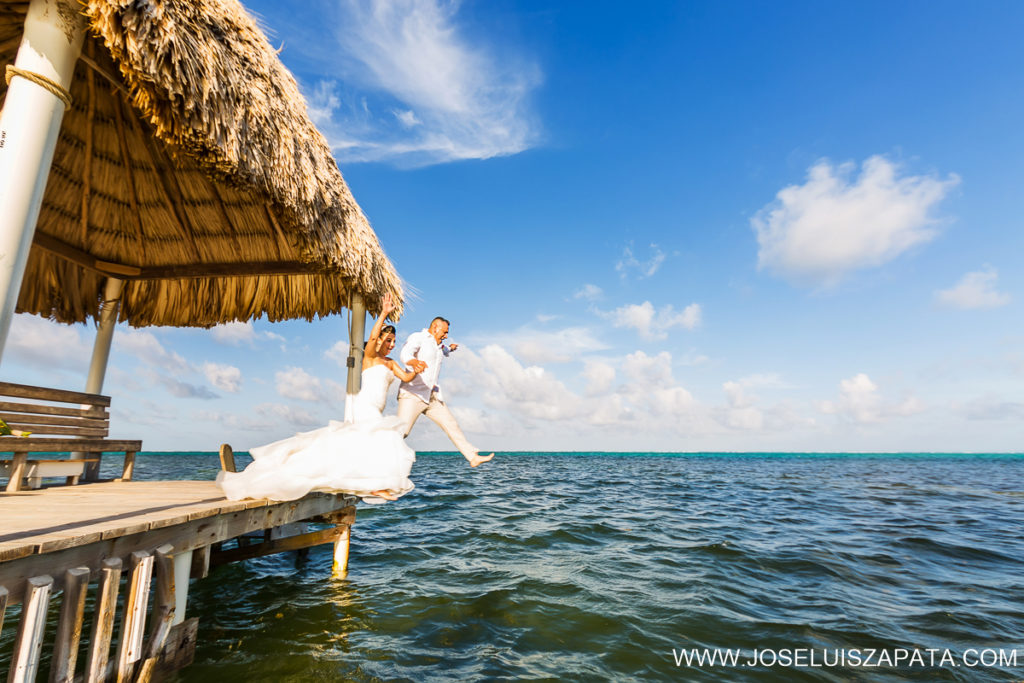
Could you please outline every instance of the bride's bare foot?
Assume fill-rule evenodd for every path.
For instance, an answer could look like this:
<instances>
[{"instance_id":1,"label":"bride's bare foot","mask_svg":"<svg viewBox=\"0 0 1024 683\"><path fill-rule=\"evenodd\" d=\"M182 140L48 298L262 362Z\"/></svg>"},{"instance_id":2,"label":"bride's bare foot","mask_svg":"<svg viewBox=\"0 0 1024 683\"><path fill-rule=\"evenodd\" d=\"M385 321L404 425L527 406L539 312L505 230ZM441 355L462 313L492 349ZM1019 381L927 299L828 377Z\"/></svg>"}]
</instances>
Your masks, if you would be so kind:
<instances>
[{"instance_id":1,"label":"bride's bare foot","mask_svg":"<svg viewBox=\"0 0 1024 683\"><path fill-rule=\"evenodd\" d=\"M494 452L489 455L483 456L477 455L469 460L470 467L474 468L493 459L495 456Z\"/></svg>"},{"instance_id":2,"label":"bride's bare foot","mask_svg":"<svg viewBox=\"0 0 1024 683\"><path fill-rule=\"evenodd\" d=\"M372 491L370 495L378 497L391 501L396 501L399 499L390 492L391 491L385 490L379 490L377 491Z\"/></svg>"}]
</instances>

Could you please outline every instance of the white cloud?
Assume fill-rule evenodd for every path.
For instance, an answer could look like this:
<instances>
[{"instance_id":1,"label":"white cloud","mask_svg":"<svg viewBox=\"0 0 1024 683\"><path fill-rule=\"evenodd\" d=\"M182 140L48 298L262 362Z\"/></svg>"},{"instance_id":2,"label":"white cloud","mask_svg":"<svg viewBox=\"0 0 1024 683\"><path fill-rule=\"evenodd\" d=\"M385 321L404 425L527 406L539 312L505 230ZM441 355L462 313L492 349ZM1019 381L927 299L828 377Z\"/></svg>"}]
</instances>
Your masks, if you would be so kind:
<instances>
[{"instance_id":1,"label":"white cloud","mask_svg":"<svg viewBox=\"0 0 1024 683\"><path fill-rule=\"evenodd\" d=\"M578 415L582 409L579 399L567 389L564 384L540 366L524 366L502 347L492 344L482 349L477 359L477 376L483 380L484 402L493 407L514 407L516 411L533 418L545 420L559 420Z\"/></svg>"},{"instance_id":2,"label":"white cloud","mask_svg":"<svg viewBox=\"0 0 1024 683\"><path fill-rule=\"evenodd\" d=\"M581 299L593 301L603 296L603 290L599 287L589 283L584 285L573 294L572 299Z\"/></svg>"},{"instance_id":3,"label":"white cloud","mask_svg":"<svg viewBox=\"0 0 1024 683\"><path fill-rule=\"evenodd\" d=\"M997 291L998 272L993 268L987 265L983 270L968 273L962 277L960 281L951 288L937 292L936 296L939 302L949 307L963 309L978 309L995 308L1008 304L1011 299L1009 294Z\"/></svg>"},{"instance_id":4,"label":"white cloud","mask_svg":"<svg viewBox=\"0 0 1024 683\"><path fill-rule=\"evenodd\" d=\"M335 361L339 367L347 370L347 360L350 350L350 343L346 338L338 341L329 349L323 353L325 358Z\"/></svg>"},{"instance_id":5,"label":"white cloud","mask_svg":"<svg viewBox=\"0 0 1024 683\"><path fill-rule=\"evenodd\" d=\"M341 73L340 81L324 80L307 93L311 109L340 162L394 160L407 165L423 165L463 159L481 159L518 153L534 145L538 135L529 103L530 94L541 82L540 70L526 57L478 40L460 27L457 15L459 3L436 0L350 0L339 3L335 34L337 45L333 53L322 57L325 72ZM340 95L338 88L350 89Z\"/></svg>"},{"instance_id":6,"label":"white cloud","mask_svg":"<svg viewBox=\"0 0 1024 683\"><path fill-rule=\"evenodd\" d=\"M614 327L635 329L644 338L653 340L666 338L668 329L679 327L691 330L700 325L702 309L699 304L693 303L677 313L672 305L667 305L656 311L648 300L640 304L631 304L620 307L610 312L597 312L603 317L611 321Z\"/></svg>"},{"instance_id":7,"label":"white cloud","mask_svg":"<svg viewBox=\"0 0 1024 683\"><path fill-rule=\"evenodd\" d=\"M164 347L151 332L132 329L125 329L116 331L113 337L114 348L134 356L152 366L177 374L188 372L192 369L188 362L179 354Z\"/></svg>"},{"instance_id":8,"label":"white cloud","mask_svg":"<svg viewBox=\"0 0 1024 683\"><path fill-rule=\"evenodd\" d=\"M306 410L291 406L274 403L264 403L256 406L255 410L257 414L265 418L277 418L282 419L293 425L301 427L309 427L322 426L321 420L317 417Z\"/></svg>"},{"instance_id":9,"label":"white cloud","mask_svg":"<svg viewBox=\"0 0 1024 683\"><path fill-rule=\"evenodd\" d=\"M589 361L585 364L583 375L587 381L587 394L594 395L604 393L612 386L616 376L615 368L610 364L600 361Z\"/></svg>"},{"instance_id":10,"label":"white cloud","mask_svg":"<svg viewBox=\"0 0 1024 683\"><path fill-rule=\"evenodd\" d=\"M313 402L321 402L327 400L327 394L323 384L320 379L311 375L300 367L291 366L275 373L275 387L278 394L285 398L289 398Z\"/></svg>"},{"instance_id":11,"label":"white cloud","mask_svg":"<svg viewBox=\"0 0 1024 683\"><path fill-rule=\"evenodd\" d=\"M263 332L257 332L254 327L252 321L224 323L211 328L210 332L213 339L218 343L231 346L239 346L243 345L254 346L257 341L263 339L285 342L285 338L275 333L267 331Z\"/></svg>"},{"instance_id":12,"label":"white cloud","mask_svg":"<svg viewBox=\"0 0 1024 683\"><path fill-rule=\"evenodd\" d=\"M13 317L4 351L4 360L42 369L60 368L85 373L88 368L91 355L91 345L84 340L81 333L86 327L59 324L34 315L18 314Z\"/></svg>"},{"instance_id":13,"label":"white cloud","mask_svg":"<svg viewBox=\"0 0 1024 683\"><path fill-rule=\"evenodd\" d=\"M493 334L486 338L474 338L473 341L510 348L514 354L528 363L535 364L553 362L563 363L578 360L583 355L608 348L608 344L597 338L591 330L585 327L572 327L551 331L536 330L527 326L515 331Z\"/></svg>"},{"instance_id":14,"label":"white cloud","mask_svg":"<svg viewBox=\"0 0 1024 683\"><path fill-rule=\"evenodd\" d=\"M616 264L615 268L624 279L631 272L635 272L638 278L644 278L650 277L655 274L665 260L666 256L656 244L651 244L650 248L653 252L650 259L641 262L633 253L632 246L628 246L624 248L622 257Z\"/></svg>"},{"instance_id":15,"label":"white cloud","mask_svg":"<svg viewBox=\"0 0 1024 683\"><path fill-rule=\"evenodd\" d=\"M822 413L838 415L858 423L876 423L891 417L912 415L924 410L923 404L913 396L897 404L885 404L876 384L865 373L859 373L851 378L840 381L840 395L836 401L824 401L819 405Z\"/></svg>"},{"instance_id":16,"label":"white cloud","mask_svg":"<svg viewBox=\"0 0 1024 683\"><path fill-rule=\"evenodd\" d=\"M240 369L236 367L227 365L208 362L203 364L202 370L208 381L216 387L224 391L231 393L239 393L242 380Z\"/></svg>"},{"instance_id":17,"label":"white cloud","mask_svg":"<svg viewBox=\"0 0 1024 683\"><path fill-rule=\"evenodd\" d=\"M344 385L332 380L323 380L310 374L301 367L291 366L275 373L275 386L277 393L283 397L313 402L332 403L344 401L346 392Z\"/></svg>"},{"instance_id":18,"label":"white cloud","mask_svg":"<svg viewBox=\"0 0 1024 683\"><path fill-rule=\"evenodd\" d=\"M728 407L726 414L726 423L733 428L747 430L761 430L764 425L764 413L754 405L756 397L747 394L745 386L741 381L728 381L723 384L723 388L726 394Z\"/></svg>"},{"instance_id":19,"label":"white cloud","mask_svg":"<svg viewBox=\"0 0 1024 683\"><path fill-rule=\"evenodd\" d=\"M851 178L856 166L851 161L835 167L826 159L810 167L806 184L789 186L778 192L776 201L766 206L751 219L759 243L758 266L774 271L793 281L828 287L836 284L851 271L884 264L916 245L929 241L935 234L931 227L936 221L928 214L960 180L954 173L944 180L931 176L899 176L899 167L880 156L872 156L863 163L859 177Z\"/></svg>"}]
</instances>

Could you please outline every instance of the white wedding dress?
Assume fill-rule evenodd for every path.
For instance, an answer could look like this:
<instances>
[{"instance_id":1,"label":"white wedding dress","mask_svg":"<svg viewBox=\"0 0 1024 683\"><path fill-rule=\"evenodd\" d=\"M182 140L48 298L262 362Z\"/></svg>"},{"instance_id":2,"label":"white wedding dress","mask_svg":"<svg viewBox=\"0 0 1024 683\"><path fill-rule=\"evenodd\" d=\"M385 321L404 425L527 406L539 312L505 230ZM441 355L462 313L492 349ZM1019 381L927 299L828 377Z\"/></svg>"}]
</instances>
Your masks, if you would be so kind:
<instances>
[{"instance_id":1,"label":"white wedding dress","mask_svg":"<svg viewBox=\"0 0 1024 683\"><path fill-rule=\"evenodd\" d=\"M404 442L402 425L396 416L382 416L389 386L396 377L388 366L379 364L362 371L362 387L354 400L354 423L331 421L328 426L293 436L249 451L254 460L244 471L237 473L221 472L216 479L228 499L267 498L278 500L295 500L314 490L337 490L361 495L366 502L377 503L385 500L369 494L374 491L386 490L398 497L415 488L408 477L416 455Z\"/></svg>"}]
</instances>

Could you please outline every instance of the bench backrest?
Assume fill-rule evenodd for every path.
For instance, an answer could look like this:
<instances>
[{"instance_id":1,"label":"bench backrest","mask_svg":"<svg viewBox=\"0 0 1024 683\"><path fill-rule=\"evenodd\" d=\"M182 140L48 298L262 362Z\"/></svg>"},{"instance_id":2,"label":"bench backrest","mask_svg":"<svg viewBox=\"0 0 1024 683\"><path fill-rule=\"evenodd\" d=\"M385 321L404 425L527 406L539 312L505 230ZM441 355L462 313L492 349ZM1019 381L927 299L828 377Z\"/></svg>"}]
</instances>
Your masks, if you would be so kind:
<instances>
[{"instance_id":1,"label":"bench backrest","mask_svg":"<svg viewBox=\"0 0 1024 683\"><path fill-rule=\"evenodd\" d=\"M0 382L0 416L11 428L31 432L30 438L38 436L74 436L86 438L105 438L109 432L109 415L110 397L100 395ZM0 437L1 442L14 437Z\"/></svg>"}]
</instances>

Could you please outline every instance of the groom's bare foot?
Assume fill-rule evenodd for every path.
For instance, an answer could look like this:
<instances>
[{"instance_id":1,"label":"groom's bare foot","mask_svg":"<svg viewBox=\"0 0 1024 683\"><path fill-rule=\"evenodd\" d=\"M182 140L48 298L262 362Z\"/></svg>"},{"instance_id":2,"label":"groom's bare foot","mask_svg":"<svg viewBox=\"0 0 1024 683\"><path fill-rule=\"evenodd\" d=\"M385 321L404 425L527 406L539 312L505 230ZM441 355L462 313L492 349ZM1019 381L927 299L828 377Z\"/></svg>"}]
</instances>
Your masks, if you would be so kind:
<instances>
[{"instance_id":1,"label":"groom's bare foot","mask_svg":"<svg viewBox=\"0 0 1024 683\"><path fill-rule=\"evenodd\" d=\"M469 460L470 467L474 468L493 459L496 454L492 453L490 455L484 456L477 455Z\"/></svg>"},{"instance_id":2,"label":"groom's bare foot","mask_svg":"<svg viewBox=\"0 0 1024 683\"><path fill-rule=\"evenodd\" d=\"M399 499L389 491L385 490L371 491L371 495L385 499L391 501L396 501Z\"/></svg>"}]
</instances>

